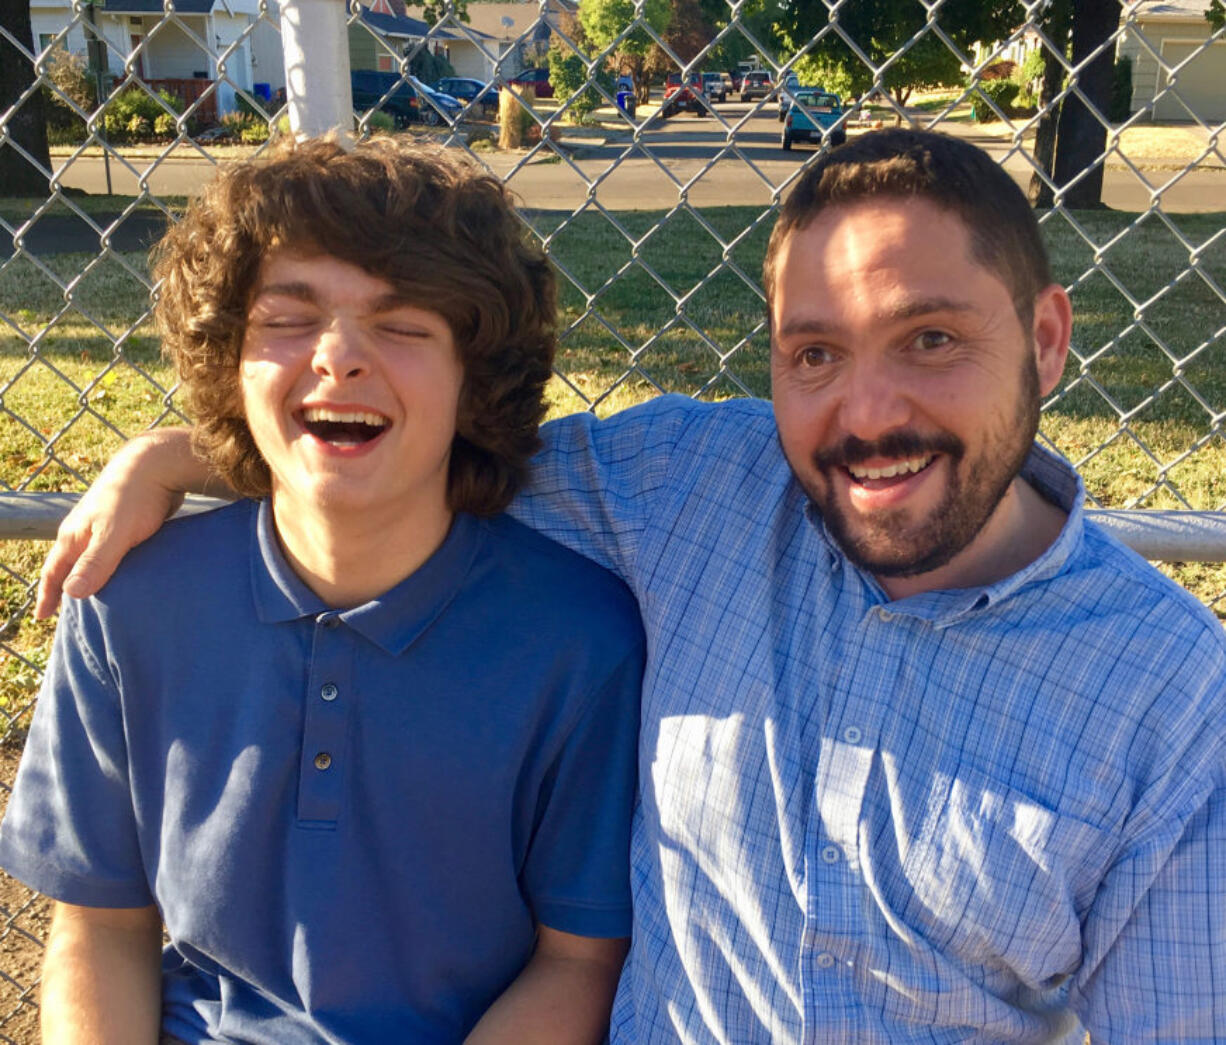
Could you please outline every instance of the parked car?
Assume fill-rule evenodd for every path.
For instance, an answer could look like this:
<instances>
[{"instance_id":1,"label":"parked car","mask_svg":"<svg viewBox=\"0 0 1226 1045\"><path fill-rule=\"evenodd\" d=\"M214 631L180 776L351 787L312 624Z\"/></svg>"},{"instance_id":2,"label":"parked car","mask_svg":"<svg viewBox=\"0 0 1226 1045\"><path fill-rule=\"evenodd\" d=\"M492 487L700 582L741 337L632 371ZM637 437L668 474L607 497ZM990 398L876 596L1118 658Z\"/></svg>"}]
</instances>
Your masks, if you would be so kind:
<instances>
[{"instance_id":1,"label":"parked car","mask_svg":"<svg viewBox=\"0 0 1226 1045\"><path fill-rule=\"evenodd\" d=\"M472 104L471 113L491 118L497 115L499 105L498 92L494 86L479 79L460 77L443 77L431 86L434 90L449 95L466 104Z\"/></svg>"},{"instance_id":2,"label":"parked car","mask_svg":"<svg viewBox=\"0 0 1226 1045\"><path fill-rule=\"evenodd\" d=\"M740 87L740 98L743 102L751 100L756 97L767 98L773 89L773 85L770 72L763 70L745 72Z\"/></svg>"},{"instance_id":3,"label":"parked car","mask_svg":"<svg viewBox=\"0 0 1226 1045\"><path fill-rule=\"evenodd\" d=\"M421 95L420 108L421 118L427 125L436 126L445 121L452 124L458 121L464 106L459 100L448 94L435 90L411 75L406 78Z\"/></svg>"},{"instance_id":4,"label":"parked car","mask_svg":"<svg viewBox=\"0 0 1226 1045\"><path fill-rule=\"evenodd\" d=\"M666 79L664 95L659 114L662 118L671 117L686 108L700 117L708 112L703 100L704 89L702 73L691 73L683 80L681 73L669 73Z\"/></svg>"},{"instance_id":5,"label":"parked car","mask_svg":"<svg viewBox=\"0 0 1226 1045\"><path fill-rule=\"evenodd\" d=\"M798 75L794 73L787 73L781 83L778 94L778 118L781 123L784 119L792 103L794 94L801 86Z\"/></svg>"},{"instance_id":6,"label":"parked car","mask_svg":"<svg viewBox=\"0 0 1226 1045\"><path fill-rule=\"evenodd\" d=\"M730 81L725 73L715 72L705 72L701 74L704 93L711 102L726 102L730 86Z\"/></svg>"},{"instance_id":7,"label":"parked car","mask_svg":"<svg viewBox=\"0 0 1226 1045\"><path fill-rule=\"evenodd\" d=\"M549 80L549 72L547 68L536 67L524 69L509 80L510 85L518 89L532 88L538 98L554 98L554 89Z\"/></svg>"},{"instance_id":8,"label":"parked car","mask_svg":"<svg viewBox=\"0 0 1226 1045\"><path fill-rule=\"evenodd\" d=\"M352 100L355 111L364 113L373 109L383 112L390 116L399 128L422 119L420 94L411 83L402 78L398 73L367 70L351 71L351 84Z\"/></svg>"},{"instance_id":9,"label":"parked car","mask_svg":"<svg viewBox=\"0 0 1226 1045\"><path fill-rule=\"evenodd\" d=\"M781 145L784 150L790 150L793 144L801 142L820 145L826 140L834 147L843 144L846 139L846 132L843 126L834 126L844 114L837 96L814 88L801 88L794 93L794 100L785 118L781 136Z\"/></svg>"}]
</instances>

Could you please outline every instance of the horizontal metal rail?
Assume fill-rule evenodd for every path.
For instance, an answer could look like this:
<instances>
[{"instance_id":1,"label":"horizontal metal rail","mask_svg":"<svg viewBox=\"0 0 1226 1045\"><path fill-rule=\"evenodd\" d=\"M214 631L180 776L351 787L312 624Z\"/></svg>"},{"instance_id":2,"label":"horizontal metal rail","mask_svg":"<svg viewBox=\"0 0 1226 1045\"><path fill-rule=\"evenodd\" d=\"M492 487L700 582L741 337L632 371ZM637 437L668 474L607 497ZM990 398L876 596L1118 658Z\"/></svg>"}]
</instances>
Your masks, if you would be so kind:
<instances>
[{"instance_id":1,"label":"horizontal metal rail","mask_svg":"<svg viewBox=\"0 0 1226 1045\"><path fill-rule=\"evenodd\" d=\"M1164 562L1226 562L1226 512L1134 509L1130 510L1089 510L1086 515L1147 560ZM49 540L54 538L59 525L81 496L73 493L0 493L0 540L21 539ZM189 515L223 506L227 501L191 495L176 515Z\"/></svg>"}]
</instances>

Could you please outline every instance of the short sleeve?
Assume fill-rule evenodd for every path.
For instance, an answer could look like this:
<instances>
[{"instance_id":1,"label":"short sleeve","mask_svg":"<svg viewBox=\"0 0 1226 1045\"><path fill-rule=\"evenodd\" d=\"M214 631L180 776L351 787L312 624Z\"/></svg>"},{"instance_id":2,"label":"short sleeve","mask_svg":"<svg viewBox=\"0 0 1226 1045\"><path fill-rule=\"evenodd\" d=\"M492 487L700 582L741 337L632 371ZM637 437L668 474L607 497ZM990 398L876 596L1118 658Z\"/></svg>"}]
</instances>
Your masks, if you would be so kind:
<instances>
[{"instance_id":1,"label":"short sleeve","mask_svg":"<svg viewBox=\"0 0 1226 1045\"><path fill-rule=\"evenodd\" d=\"M643 668L643 648L640 643L618 666L601 687L569 735L544 782L538 803L539 815L522 876L524 889L537 921L557 930L583 936L610 938L630 935L629 832L635 801L639 699Z\"/></svg>"},{"instance_id":2,"label":"short sleeve","mask_svg":"<svg viewBox=\"0 0 1226 1045\"><path fill-rule=\"evenodd\" d=\"M113 681L102 666L106 659L95 654L102 649L101 628L90 603L66 599L10 801L0 833L0 867L41 893L71 904L99 907L139 907L153 902L143 867L129 785L128 758L121 704Z\"/></svg>"},{"instance_id":3,"label":"short sleeve","mask_svg":"<svg viewBox=\"0 0 1226 1045\"><path fill-rule=\"evenodd\" d=\"M511 514L545 535L601 564L631 585L640 538L658 505L658 497L674 464L674 452L694 411L708 409L683 396L662 396L601 421L586 412L551 421L540 430L544 447L531 463L528 482L511 507Z\"/></svg>"}]
</instances>

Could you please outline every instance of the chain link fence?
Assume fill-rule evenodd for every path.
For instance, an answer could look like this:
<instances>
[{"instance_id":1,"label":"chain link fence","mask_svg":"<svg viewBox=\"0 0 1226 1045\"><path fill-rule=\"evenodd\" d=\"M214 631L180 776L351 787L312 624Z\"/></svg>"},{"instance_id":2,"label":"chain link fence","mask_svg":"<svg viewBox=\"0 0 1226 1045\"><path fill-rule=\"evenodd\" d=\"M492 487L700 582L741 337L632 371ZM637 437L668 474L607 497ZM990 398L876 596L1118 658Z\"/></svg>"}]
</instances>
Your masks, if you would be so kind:
<instances>
[{"instance_id":1,"label":"chain link fence","mask_svg":"<svg viewBox=\"0 0 1226 1045\"><path fill-rule=\"evenodd\" d=\"M826 141L899 122L972 138L1038 197L1058 277L1073 295L1077 332L1065 380L1045 405L1042 437L1077 463L1095 507L1221 511L1226 498L1222 424L1226 413L1226 268L1225 33L1204 18L1205 0L1125 4L1088 43L1075 21L1093 4L992 4L1005 30L972 46L952 0L797 5L701 0L560 0L423 11L382 0L350 5L323 48L341 59L342 91L321 99L315 59L301 60L327 25L263 0L33 0L30 30L0 23L0 66L28 73L0 103L0 153L35 172L47 191L0 202L0 480L10 493L81 489L127 434L184 419L150 325L145 248L219 163L261 150L266 139L324 103L355 109L356 132L426 133L468 153L506 180L523 201L522 216L561 272L563 321L554 409L608 412L664 390L711 398L769 394L760 262L777 204L818 149L800 146L806 125ZM3 546L0 618L0 793L8 794L51 631L29 617L43 544L12 540ZM36 1041L36 987L47 914L43 901L7 878L0 882L0 1042ZM1218 612L1224 611L1226 576L1218 566L1188 563L1167 568ZM792 103L797 83L821 84L845 102L830 112ZM51 142L43 156L20 127L39 105ZM888 45L860 29L873 8L902 36ZM1059 151L1090 141L1088 161L1062 174ZM433 95L420 84L450 72L479 86L449 80L454 96ZM1051 146L1056 114L1076 109L1082 120ZM293 33L307 42L296 65L284 44ZM1107 210L1083 207L1098 181ZM505 92L501 125L490 118L500 86Z\"/></svg>"}]
</instances>

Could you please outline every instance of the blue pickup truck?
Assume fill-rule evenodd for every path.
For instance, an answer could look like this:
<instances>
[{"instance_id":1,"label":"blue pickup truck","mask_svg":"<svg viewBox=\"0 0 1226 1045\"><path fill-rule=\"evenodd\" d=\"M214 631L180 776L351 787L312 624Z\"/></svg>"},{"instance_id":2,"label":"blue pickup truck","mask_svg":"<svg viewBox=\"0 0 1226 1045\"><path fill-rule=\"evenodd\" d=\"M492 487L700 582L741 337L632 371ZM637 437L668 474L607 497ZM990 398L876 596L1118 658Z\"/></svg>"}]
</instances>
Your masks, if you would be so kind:
<instances>
[{"instance_id":1,"label":"blue pickup truck","mask_svg":"<svg viewBox=\"0 0 1226 1045\"><path fill-rule=\"evenodd\" d=\"M791 150L793 143L807 143L820 145L827 140L831 146L841 145L846 139L846 132L843 126L834 126L844 114L838 97L816 88L795 87L790 89L792 102L784 119L781 135L781 145L784 150Z\"/></svg>"}]
</instances>

